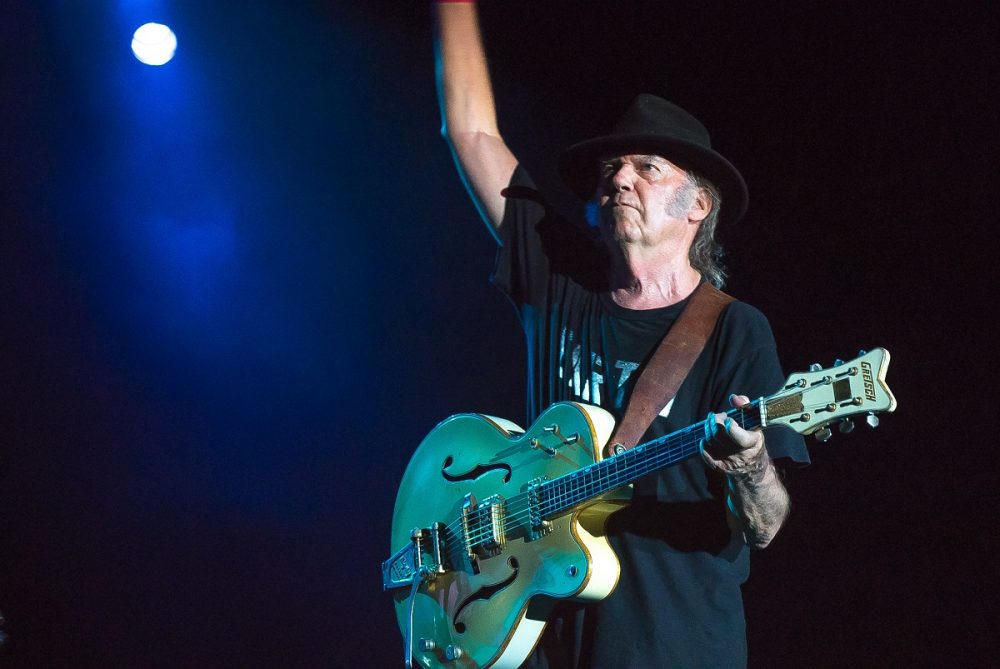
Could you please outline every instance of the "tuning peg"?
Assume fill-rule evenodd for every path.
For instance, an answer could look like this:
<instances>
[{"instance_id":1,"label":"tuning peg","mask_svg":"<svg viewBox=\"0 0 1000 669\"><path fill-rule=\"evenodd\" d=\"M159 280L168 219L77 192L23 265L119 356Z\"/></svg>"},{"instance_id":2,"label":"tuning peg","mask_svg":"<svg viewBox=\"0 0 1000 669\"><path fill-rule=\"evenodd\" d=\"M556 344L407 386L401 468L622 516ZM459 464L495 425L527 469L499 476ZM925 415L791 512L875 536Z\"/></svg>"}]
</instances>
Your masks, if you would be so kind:
<instances>
[{"instance_id":1,"label":"tuning peg","mask_svg":"<svg viewBox=\"0 0 1000 669\"><path fill-rule=\"evenodd\" d=\"M818 442L825 443L832 438L832 433L829 427L825 427L820 430L816 432L814 435Z\"/></svg>"},{"instance_id":2,"label":"tuning peg","mask_svg":"<svg viewBox=\"0 0 1000 669\"><path fill-rule=\"evenodd\" d=\"M843 360L838 358L834 361L833 365L834 367L838 367L844 364Z\"/></svg>"},{"instance_id":3,"label":"tuning peg","mask_svg":"<svg viewBox=\"0 0 1000 669\"><path fill-rule=\"evenodd\" d=\"M852 420L848 419L843 419L838 425L839 431L844 434L850 434L854 429L854 424Z\"/></svg>"},{"instance_id":4,"label":"tuning peg","mask_svg":"<svg viewBox=\"0 0 1000 669\"><path fill-rule=\"evenodd\" d=\"M867 350L863 349L860 349L858 353L858 357L861 357L867 354Z\"/></svg>"},{"instance_id":5,"label":"tuning peg","mask_svg":"<svg viewBox=\"0 0 1000 669\"><path fill-rule=\"evenodd\" d=\"M823 366L818 363L812 363L809 368L809 371L814 372L818 371L822 371L822 367Z\"/></svg>"},{"instance_id":6,"label":"tuning peg","mask_svg":"<svg viewBox=\"0 0 1000 669\"><path fill-rule=\"evenodd\" d=\"M873 429L878 427L880 422L878 416L873 412L869 412L866 418L867 424Z\"/></svg>"}]
</instances>

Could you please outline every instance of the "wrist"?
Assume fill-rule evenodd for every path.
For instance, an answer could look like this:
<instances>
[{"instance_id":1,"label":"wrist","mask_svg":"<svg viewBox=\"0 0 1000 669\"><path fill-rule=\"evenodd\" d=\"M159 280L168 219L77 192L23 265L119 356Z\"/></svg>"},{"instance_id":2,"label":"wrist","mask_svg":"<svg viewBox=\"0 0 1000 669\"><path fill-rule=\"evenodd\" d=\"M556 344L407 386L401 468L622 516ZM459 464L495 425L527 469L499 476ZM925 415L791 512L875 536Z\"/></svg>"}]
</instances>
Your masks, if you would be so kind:
<instances>
[{"instance_id":1,"label":"wrist","mask_svg":"<svg viewBox=\"0 0 1000 669\"><path fill-rule=\"evenodd\" d=\"M773 470L772 462L766 452L765 450L758 458L749 459L738 466L728 468L724 471L728 480L733 483L756 485L764 482L767 477L769 471Z\"/></svg>"}]
</instances>

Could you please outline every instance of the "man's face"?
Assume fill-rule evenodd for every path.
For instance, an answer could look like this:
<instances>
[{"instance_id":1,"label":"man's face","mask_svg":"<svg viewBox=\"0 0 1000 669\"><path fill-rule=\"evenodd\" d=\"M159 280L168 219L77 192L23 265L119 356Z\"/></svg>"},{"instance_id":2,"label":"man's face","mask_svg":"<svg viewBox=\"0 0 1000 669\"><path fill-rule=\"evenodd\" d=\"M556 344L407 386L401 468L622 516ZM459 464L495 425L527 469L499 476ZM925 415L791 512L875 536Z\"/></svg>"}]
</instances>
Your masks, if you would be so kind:
<instances>
[{"instance_id":1,"label":"man's face","mask_svg":"<svg viewBox=\"0 0 1000 669\"><path fill-rule=\"evenodd\" d=\"M599 224L606 240L620 246L631 245L654 247L665 244L689 246L704 214L699 212L698 189L689 179L685 171L661 156L653 155L630 154L605 158L599 162L600 175L597 191Z\"/></svg>"}]
</instances>

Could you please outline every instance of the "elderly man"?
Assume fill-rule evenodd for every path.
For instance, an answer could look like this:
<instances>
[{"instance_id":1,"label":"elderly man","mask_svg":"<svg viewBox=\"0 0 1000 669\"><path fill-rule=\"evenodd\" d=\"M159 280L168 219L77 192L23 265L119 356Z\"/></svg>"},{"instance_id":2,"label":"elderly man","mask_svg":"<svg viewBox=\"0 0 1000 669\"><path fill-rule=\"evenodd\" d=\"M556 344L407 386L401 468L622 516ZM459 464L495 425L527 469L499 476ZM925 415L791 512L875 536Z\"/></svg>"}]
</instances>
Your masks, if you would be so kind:
<instances>
[{"instance_id":1,"label":"elderly man","mask_svg":"<svg viewBox=\"0 0 1000 669\"><path fill-rule=\"evenodd\" d=\"M714 236L716 224L736 224L747 207L746 187L738 171L710 146L708 133L694 117L670 102L651 95L639 95L609 134L571 146L560 158L560 171L569 186L587 202L591 226L572 224L556 215L500 136L475 7L473 2L438 2L438 80L445 135L474 202L500 246L494 281L514 302L526 332L529 361L529 420L554 401L573 400L600 405L620 418L652 354L703 283L721 286L724 277ZM749 549L769 544L788 514L790 500L773 463L783 460L809 461L800 437L786 432L749 432L720 420L719 436L706 447L703 459L689 459L636 482L632 504L610 517L606 533L621 562L620 582L610 596L595 605L559 604L551 615L545 633L526 665L537 667L737 667L746 665L745 628L740 587L749 574ZM647 440L703 419L706 414L748 402L743 393L758 396L774 392L783 380L770 327L760 311L734 300L725 306L676 394L656 416L645 435Z\"/></svg>"}]
</instances>

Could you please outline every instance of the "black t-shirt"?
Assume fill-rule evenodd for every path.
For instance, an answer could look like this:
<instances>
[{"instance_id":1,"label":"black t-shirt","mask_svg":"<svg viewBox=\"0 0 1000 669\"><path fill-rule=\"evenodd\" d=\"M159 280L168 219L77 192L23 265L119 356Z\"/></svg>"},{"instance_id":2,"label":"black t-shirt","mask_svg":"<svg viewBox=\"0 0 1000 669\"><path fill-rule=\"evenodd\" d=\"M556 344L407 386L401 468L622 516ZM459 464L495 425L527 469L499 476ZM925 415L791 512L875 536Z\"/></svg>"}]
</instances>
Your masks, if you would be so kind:
<instances>
[{"instance_id":1,"label":"black t-shirt","mask_svg":"<svg viewBox=\"0 0 1000 669\"><path fill-rule=\"evenodd\" d=\"M608 537L621 563L620 583L609 597L593 606L559 605L528 667L741 667L746 665L746 643L740 586L749 574L749 550L741 536L733 536L726 523L723 476L709 470L699 458L689 459L635 482L633 504L609 517ZM494 282L514 302L526 334L528 349L528 423L553 401L574 400L599 405L619 418L640 371L687 302L651 310L629 310L614 303L607 289L607 255L591 230L572 225L549 208L525 171L518 167L508 191ZM727 408L730 393L758 397L774 393L783 381L772 332L763 314L738 300L728 305L676 397L653 423L643 441L673 432ZM809 462L802 438L783 427L766 430L767 451L777 461Z\"/></svg>"}]
</instances>

